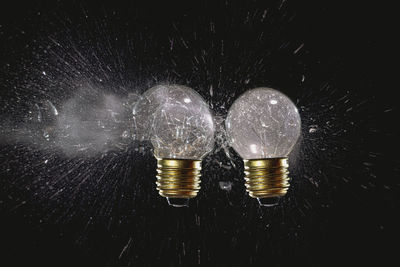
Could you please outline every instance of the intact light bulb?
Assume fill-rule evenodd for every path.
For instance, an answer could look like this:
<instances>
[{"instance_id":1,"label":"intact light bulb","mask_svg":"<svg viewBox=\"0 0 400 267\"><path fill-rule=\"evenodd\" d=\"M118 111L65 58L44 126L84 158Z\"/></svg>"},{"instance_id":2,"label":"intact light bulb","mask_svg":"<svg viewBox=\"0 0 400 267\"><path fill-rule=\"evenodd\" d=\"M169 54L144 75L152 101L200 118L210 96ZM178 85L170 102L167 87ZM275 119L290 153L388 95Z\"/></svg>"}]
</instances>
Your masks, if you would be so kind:
<instances>
[{"instance_id":1,"label":"intact light bulb","mask_svg":"<svg viewBox=\"0 0 400 267\"><path fill-rule=\"evenodd\" d=\"M278 91L270 88L263 87L250 90L241 95L233 104L230 109L225 123L228 138L230 144L234 149L244 160L246 190L251 197L258 199L260 205L267 206L272 206L277 204L280 197L285 195L289 187L288 166L288 155L296 143L300 135L301 127L301 120L297 109L293 102L285 95Z\"/></svg>"},{"instance_id":2,"label":"intact light bulb","mask_svg":"<svg viewBox=\"0 0 400 267\"><path fill-rule=\"evenodd\" d=\"M200 179L201 161L204 156L213 149L214 141L214 134L215 128L213 118L208 106L199 94L192 89L185 86L177 85L162 85L151 88L143 94L144 101L150 109L147 109L143 112L149 116L146 124L150 126L150 139L154 149L154 154L157 159L157 180L156 185L160 195L167 198L169 204L178 207L187 206L189 199L196 196L200 188Z\"/></svg>"}]
</instances>

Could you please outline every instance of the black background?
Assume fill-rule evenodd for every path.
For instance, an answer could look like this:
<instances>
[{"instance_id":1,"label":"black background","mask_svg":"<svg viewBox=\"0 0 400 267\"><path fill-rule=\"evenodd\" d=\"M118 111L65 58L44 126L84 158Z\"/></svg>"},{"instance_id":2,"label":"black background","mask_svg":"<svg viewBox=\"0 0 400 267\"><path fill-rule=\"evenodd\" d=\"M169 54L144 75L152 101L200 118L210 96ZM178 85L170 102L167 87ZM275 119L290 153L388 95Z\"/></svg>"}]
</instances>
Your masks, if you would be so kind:
<instances>
[{"instance_id":1,"label":"black background","mask_svg":"<svg viewBox=\"0 0 400 267\"><path fill-rule=\"evenodd\" d=\"M118 85L139 93L160 82L175 82L193 87L209 102L215 114L223 116L236 97L246 90L259 86L270 86L281 90L293 99L300 108L303 125L302 139L291 159L292 187L278 208L263 209L244 193L242 160L231 150L236 167L229 170L219 168L218 161L229 162L222 152L213 152L204 160L202 190L197 198L191 201L189 208L177 209L169 207L154 189L155 161L150 152L140 155L131 144L126 150L87 159L83 165L78 157L66 162L62 155L52 154L51 167L39 165L48 152L32 149L27 144L2 144L1 157L0 225L1 259L14 262L3 266L18 266L24 263L33 264L107 266L145 266L150 265L185 266L199 264L207 266L286 266L290 264L321 266L334 264L389 263L396 255L396 242L398 238L399 184L398 130L396 126L398 110L393 87L384 86L387 44L382 44L388 26L383 18L390 8L373 4L330 1L244 1L240 3L225 1L198 1L122 3L32 2L1 4L0 32L1 88L2 113L15 113L17 118L26 111L25 103L35 95L39 98L60 94L60 100L68 96L64 86L58 89L57 82L50 83L50 89L39 90L50 82L39 79L42 69L54 73L52 78L78 74L55 70L57 65L45 51L55 51L58 55L78 49L93 67L76 65L80 74L96 82L97 69L106 65L112 66L105 81L114 93L121 94ZM70 169L75 170L50 189L45 180L61 176ZM219 188L218 181L232 181L232 191L224 191ZM83 185L73 179L81 170L88 170ZM51 40L58 40L66 49L58 51ZM309 130L312 125L319 125L317 133L311 136ZM65 190L57 198L50 197L60 189ZM100 172L106 172L105 179L97 181ZM212 97L208 91L212 84L214 92ZM93 62L93 54L101 58Z\"/></svg>"}]
</instances>

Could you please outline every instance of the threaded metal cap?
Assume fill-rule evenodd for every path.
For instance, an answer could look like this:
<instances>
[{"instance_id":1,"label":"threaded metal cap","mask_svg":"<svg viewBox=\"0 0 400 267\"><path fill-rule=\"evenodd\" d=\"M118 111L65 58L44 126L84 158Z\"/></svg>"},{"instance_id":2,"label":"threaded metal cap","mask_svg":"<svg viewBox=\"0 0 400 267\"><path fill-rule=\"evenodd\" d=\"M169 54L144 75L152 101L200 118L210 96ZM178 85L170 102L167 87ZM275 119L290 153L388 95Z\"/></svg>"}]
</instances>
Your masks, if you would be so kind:
<instances>
[{"instance_id":1,"label":"threaded metal cap","mask_svg":"<svg viewBox=\"0 0 400 267\"><path fill-rule=\"evenodd\" d=\"M167 159L157 158L157 177L156 185L160 195L167 198L170 203L172 199L187 199L194 198L200 190L200 182L201 160L177 159Z\"/></svg>"},{"instance_id":2,"label":"threaded metal cap","mask_svg":"<svg viewBox=\"0 0 400 267\"><path fill-rule=\"evenodd\" d=\"M261 199L268 198L274 198L278 199L286 194L290 185L289 182L290 178L288 176L288 158L268 158L266 159L256 159L244 160L245 176L245 182L246 190L251 197L258 199L260 203L266 202Z\"/></svg>"}]
</instances>

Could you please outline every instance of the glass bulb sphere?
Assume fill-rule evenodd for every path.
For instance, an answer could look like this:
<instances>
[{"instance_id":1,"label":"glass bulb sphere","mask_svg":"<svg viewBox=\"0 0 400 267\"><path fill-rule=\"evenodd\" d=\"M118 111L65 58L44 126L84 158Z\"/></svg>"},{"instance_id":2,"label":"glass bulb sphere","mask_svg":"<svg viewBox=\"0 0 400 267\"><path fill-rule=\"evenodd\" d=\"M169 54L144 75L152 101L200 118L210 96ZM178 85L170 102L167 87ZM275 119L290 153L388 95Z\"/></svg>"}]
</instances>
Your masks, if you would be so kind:
<instances>
[{"instance_id":1,"label":"glass bulb sphere","mask_svg":"<svg viewBox=\"0 0 400 267\"><path fill-rule=\"evenodd\" d=\"M191 98L185 97L184 102L176 103L165 103L153 114L154 118L151 128L152 132L151 142L154 148L154 153L156 157L163 158L192 159L198 160L203 158L206 154L212 150L214 141L214 125L211 113L205 103L192 104Z\"/></svg>"},{"instance_id":2,"label":"glass bulb sphere","mask_svg":"<svg viewBox=\"0 0 400 267\"><path fill-rule=\"evenodd\" d=\"M270 88L257 88L248 91L241 95L234 103L230 109L226 121L226 130L231 145L240 156L245 159L251 159L272 158L285 157L289 154L299 138L301 129L301 120L297 109L293 102L285 95L278 91Z\"/></svg>"},{"instance_id":3,"label":"glass bulb sphere","mask_svg":"<svg viewBox=\"0 0 400 267\"><path fill-rule=\"evenodd\" d=\"M153 132L152 128L154 120L157 117L156 114L161 106L165 105L188 106L205 110L208 110L208 106L203 99L197 92L190 88L182 85L170 84L172 85L158 85L151 88L144 92L140 98L133 107L132 112L136 139L140 141L151 140Z\"/></svg>"},{"instance_id":4,"label":"glass bulb sphere","mask_svg":"<svg viewBox=\"0 0 400 267\"><path fill-rule=\"evenodd\" d=\"M146 118L137 122L143 137L150 139L154 149L154 154L158 160L157 188L162 196L167 197L170 204L174 206L186 206L188 199L196 196L199 189L201 164L201 160L206 154L212 150L214 143L214 134L215 128L213 118L208 106L201 96L191 88L180 85L160 85L150 89L144 93L143 98L134 111L138 118Z\"/></svg>"},{"instance_id":5,"label":"glass bulb sphere","mask_svg":"<svg viewBox=\"0 0 400 267\"><path fill-rule=\"evenodd\" d=\"M228 138L230 144L239 155L245 160L246 186L250 196L255 197L259 199L279 197L285 194L289 185L287 176L287 162L286 158L293 148L299 138L301 131L301 121L299 113L295 105L287 96L276 90L270 88L263 87L250 90L241 95L233 104L229 111L225 124ZM264 199L269 203L270 199Z\"/></svg>"}]
</instances>

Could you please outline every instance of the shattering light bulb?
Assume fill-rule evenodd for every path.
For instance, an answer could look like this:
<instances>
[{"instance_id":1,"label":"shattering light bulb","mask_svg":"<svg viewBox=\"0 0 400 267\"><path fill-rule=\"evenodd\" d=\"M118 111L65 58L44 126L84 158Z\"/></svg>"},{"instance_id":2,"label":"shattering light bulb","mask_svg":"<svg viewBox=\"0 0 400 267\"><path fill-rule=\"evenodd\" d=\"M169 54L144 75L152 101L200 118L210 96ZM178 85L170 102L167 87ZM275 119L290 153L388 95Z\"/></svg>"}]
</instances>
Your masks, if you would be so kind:
<instances>
[{"instance_id":1,"label":"shattering light bulb","mask_svg":"<svg viewBox=\"0 0 400 267\"><path fill-rule=\"evenodd\" d=\"M260 205L268 206L276 205L280 197L285 195L289 187L288 166L288 162L287 157L296 143L300 135L301 129L301 120L297 109L293 102L286 96L279 91L269 88L262 87L250 90L241 95L233 104L230 109L225 123L229 143L244 160L246 189L250 196L258 199Z\"/></svg>"},{"instance_id":2,"label":"shattering light bulb","mask_svg":"<svg viewBox=\"0 0 400 267\"><path fill-rule=\"evenodd\" d=\"M177 85L160 85L150 89L143 94L143 102L146 106L145 112L143 108L141 113L147 114L147 118L146 122L141 121L141 125L150 130L150 139L154 149L154 154L158 162L157 188L161 196L166 197L170 205L177 206L187 206L189 199L196 196L200 188L200 180L201 160L206 154L212 150L214 143L214 134L215 128L213 118L208 106L199 94L192 89L185 86Z\"/></svg>"}]
</instances>

